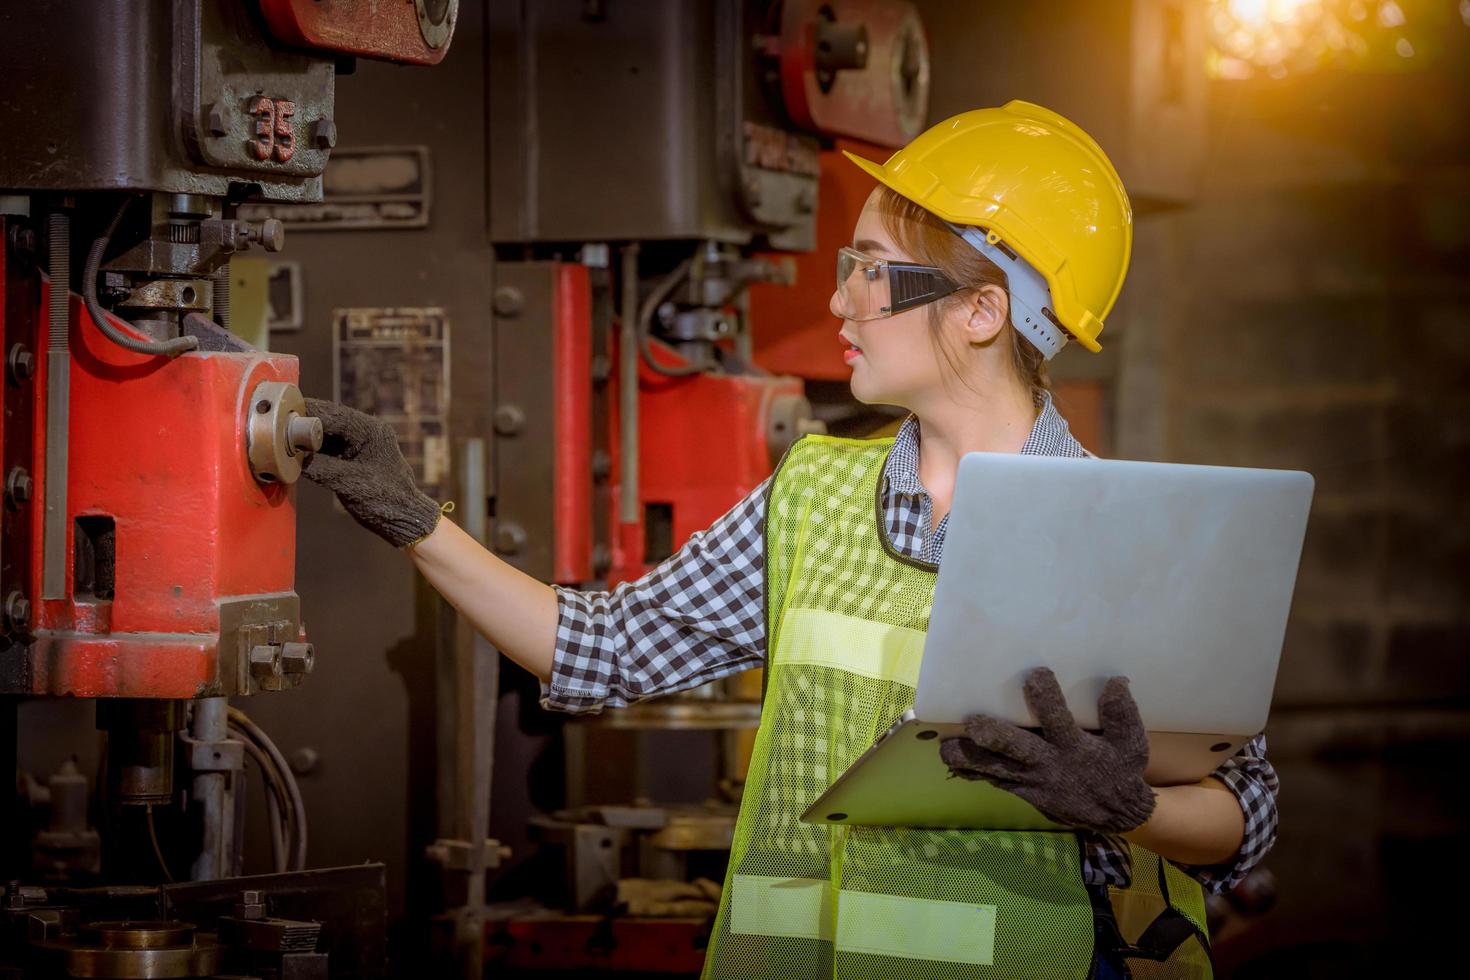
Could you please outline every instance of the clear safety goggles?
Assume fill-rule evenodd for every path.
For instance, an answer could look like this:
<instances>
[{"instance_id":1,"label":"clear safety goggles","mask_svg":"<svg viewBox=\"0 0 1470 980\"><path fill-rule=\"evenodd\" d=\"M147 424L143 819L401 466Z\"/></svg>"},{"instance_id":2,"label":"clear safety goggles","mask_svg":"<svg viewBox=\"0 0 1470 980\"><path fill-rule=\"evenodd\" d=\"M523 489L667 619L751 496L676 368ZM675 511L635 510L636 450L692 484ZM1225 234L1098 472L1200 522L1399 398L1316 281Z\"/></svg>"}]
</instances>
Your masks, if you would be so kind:
<instances>
[{"instance_id":1,"label":"clear safety goggles","mask_svg":"<svg viewBox=\"0 0 1470 980\"><path fill-rule=\"evenodd\" d=\"M868 255L851 247L842 247L837 254L837 296L841 314L846 319L861 321L883 318L935 301L962 288L935 267L916 264L891 262Z\"/></svg>"}]
</instances>

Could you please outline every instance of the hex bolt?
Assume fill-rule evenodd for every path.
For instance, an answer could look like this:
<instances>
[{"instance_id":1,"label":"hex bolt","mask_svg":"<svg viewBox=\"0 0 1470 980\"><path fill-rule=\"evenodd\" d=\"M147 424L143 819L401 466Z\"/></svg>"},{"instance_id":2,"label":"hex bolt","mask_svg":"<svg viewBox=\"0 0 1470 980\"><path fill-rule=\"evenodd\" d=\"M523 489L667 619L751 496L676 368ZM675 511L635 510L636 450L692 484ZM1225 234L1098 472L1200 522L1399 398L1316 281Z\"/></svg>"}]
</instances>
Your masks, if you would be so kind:
<instances>
[{"instance_id":1,"label":"hex bolt","mask_svg":"<svg viewBox=\"0 0 1470 980\"><path fill-rule=\"evenodd\" d=\"M329 118L322 118L315 125L313 135L314 143L318 149L328 150L334 148L338 138L337 129L333 120Z\"/></svg>"},{"instance_id":2,"label":"hex bolt","mask_svg":"<svg viewBox=\"0 0 1470 980\"><path fill-rule=\"evenodd\" d=\"M313 417L295 416L290 419L287 428L287 437L288 445L293 452L314 453L321 449L324 438L324 432L321 420Z\"/></svg>"},{"instance_id":3,"label":"hex bolt","mask_svg":"<svg viewBox=\"0 0 1470 980\"><path fill-rule=\"evenodd\" d=\"M7 595L4 604L4 615L11 629L22 630L28 628L31 611L29 600L19 591L13 591Z\"/></svg>"},{"instance_id":4,"label":"hex bolt","mask_svg":"<svg viewBox=\"0 0 1470 980\"><path fill-rule=\"evenodd\" d=\"M250 652L249 658L251 675L258 680L281 677L283 673L283 667L280 647L275 645L256 645Z\"/></svg>"},{"instance_id":5,"label":"hex bolt","mask_svg":"<svg viewBox=\"0 0 1470 980\"><path fill-rule=\"evenodd\" d=\"M265 896L263 891L251 889L242 891L240 900L234 907L234 914L236 918L245 919L260 919L265 917Z\"/></svg>"},{"instance_id":6,"label":"hex bolt","mask_svg":"<svg viewBox=\"0 0 1470 980\"><path fill-rule=\"evenodd\" d=\"M310 673L314 665L314 652L313 647L310 643L298 642L287 642L281 648L281 654L280 658L283 671L287 674L302 675Z\"/></svg>"},{"instance_id":7,"label":"hex bolt","mask_svg":"<svg viewBox=\"0 0 1470 980\"><path fill-rule=\"evenodd\" d=\"M14 509L18 509L26 504L31 500L34 489L33 480L25 468L21 467L13 467L6 476L5 490L6 502Z\"/></svg>"},{"instance_id":8,"label":"hex bolt","mask_svg":"<svg viewBox=\"0 0 1470 980\"><path fill-rule=\"evenodd\" d=\"M7 359L7 368L10 379L17 384L22 384L30 380L35 375L36 357L23 343L16 343L11 347Z\"/></svg>"}]
</instances>

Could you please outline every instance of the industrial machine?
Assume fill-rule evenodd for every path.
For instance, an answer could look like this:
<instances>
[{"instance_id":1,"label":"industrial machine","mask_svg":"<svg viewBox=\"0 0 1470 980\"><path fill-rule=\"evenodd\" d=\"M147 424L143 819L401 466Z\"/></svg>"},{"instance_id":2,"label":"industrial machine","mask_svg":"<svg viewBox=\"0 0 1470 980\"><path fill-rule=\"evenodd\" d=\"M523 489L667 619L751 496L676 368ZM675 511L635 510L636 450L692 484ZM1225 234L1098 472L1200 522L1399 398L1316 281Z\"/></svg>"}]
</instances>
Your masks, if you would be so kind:
<instances>
[{"instance_id":1,"label":"industrial machine","mask_svg":"<svg viewBox=\"0 0 1470 980\"><path fill-rule=\"evenodd\" d=\"M230 261L239 252L282 248L282 224L239 217L241 203L320 200L324 167L339 137L333 116L336 79L360 57L430 65L444 57L454 31L458 0L386 4L349 0L175 0L153 3L53 0L0 11L0 113L5 129L0 162L0 322L4 336L4 413L0 428L6 491L0 545L0 753L14 761L19 698L92 698L106 742L95 831L90 825L86 777L73 765L0 798L5 890L0 905L0 972L8 976L189 977L229 974L265 977L376 976L386 969L383 866L308 871L306 814L290 768L269 737L228 699L293 689L311 673L315 657L295 589L295 485L323 430L305 409L295 358L256 349L229 333ZM241 878L247 756L264 776L274 873Z\"/></svg>"},{"instance_id":2,"label":"industrial machine","mask_svg":"<svg viewBox=\"0 0 1470 980\"><path fill-rule=\"evenodd\" d=\"M490 545L505 559L544 581L599 589L640 577L765 480L795 438L823 429L799 377L772 374L756 364L748 296L752 285L791 286L794 255L816 248L821 158L841 136L877 156L917 135L928 119L928 43L915 6L902 0L656 0L635 4L556 1L489 4L489 211L495 261L495 512ZM560 868L534 911L517 906L492 912L488 955L505 970L698 970L712 901L687 883L723 877L750 738L759 718L759 676L746 676L564 725L565 809L533 818L533 837ZM622 800L587 790L587 778L612 768L638 774L658 765L655 744L670 733L704 733L715 797L705 804L671 805L635 776ZM628 896L652 881L688 900L642 901Z\"/></svg>"}]
</instances>

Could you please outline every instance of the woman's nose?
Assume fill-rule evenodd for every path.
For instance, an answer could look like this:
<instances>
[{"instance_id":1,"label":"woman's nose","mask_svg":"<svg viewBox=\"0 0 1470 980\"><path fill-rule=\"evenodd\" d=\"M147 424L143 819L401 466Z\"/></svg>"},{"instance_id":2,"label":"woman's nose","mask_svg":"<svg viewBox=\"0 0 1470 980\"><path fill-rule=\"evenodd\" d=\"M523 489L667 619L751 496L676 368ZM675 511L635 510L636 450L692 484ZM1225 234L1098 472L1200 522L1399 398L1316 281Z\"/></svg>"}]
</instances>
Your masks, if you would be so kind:
<instances>
[{"instance_id":1,"label":"woman's nose","mask_svg":"<svg viewBox=\"0 0 1470 980\"><path fill-rule=\"evenodd\" d=\"M829 311L836 317L845 319L840 298L839 292L835 289L829 300Z\"/></svg>"}]
</instances>

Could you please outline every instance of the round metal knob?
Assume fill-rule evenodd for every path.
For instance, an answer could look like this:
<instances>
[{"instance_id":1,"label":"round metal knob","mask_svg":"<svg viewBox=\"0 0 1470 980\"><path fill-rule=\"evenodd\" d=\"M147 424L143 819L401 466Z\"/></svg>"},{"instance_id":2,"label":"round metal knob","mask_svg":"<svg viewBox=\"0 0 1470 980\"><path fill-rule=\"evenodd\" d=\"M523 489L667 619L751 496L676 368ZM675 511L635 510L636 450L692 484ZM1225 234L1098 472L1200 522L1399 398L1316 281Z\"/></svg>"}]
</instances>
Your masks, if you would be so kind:
<instances>
[{"instance_id":1,"label":"round metal knob","mask_svg":"<svg viewBox=\"0 0 1470 980\"><path fill-rule=\"evenodd\" d=\"M256 239L267 252L279 252L284 246L285 229L281 219L269 218L262 221L252 237Z\"/></svg>"},{"instance_id":2,"label":"round metal knob","mask_svg":"<svg viewBox=\"0 0 1470 980\"><path fill-rule=\"evenodd\" d=\"M324 433L320 419L309 417L297 416L290 419L287 429L288 445L297 452L312 453L319 451L323 443Z\"/></svg>"}]
</instances>

